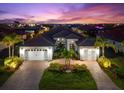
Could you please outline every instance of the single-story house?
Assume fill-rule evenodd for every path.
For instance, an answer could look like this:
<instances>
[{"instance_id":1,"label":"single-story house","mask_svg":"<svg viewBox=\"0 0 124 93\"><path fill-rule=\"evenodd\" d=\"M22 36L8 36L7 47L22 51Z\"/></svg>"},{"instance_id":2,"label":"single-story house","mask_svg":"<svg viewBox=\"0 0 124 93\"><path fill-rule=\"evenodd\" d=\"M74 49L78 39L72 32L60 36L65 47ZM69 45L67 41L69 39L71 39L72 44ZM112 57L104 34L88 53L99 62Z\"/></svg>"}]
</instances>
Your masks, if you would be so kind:
<instances>
[{"instance_id":1,"label":"single-story house","mask_svg":"<svg viewBox=\"0 0 124 93\"><path fill-rule=\"evenodd\" d=\"M38 36L39 37L34 37L34 38L27 41L23 44L21 45L19 50L20 52L20 57L24 59L25 60L52 60L53 58L54 50L55 50L58 43L60 42L64 44L66 49L68 50L73 46L75 50L76 51L78 52L80 56L80 60L96 60L99 56L99 50L100 52L99 48L94 47L95 39L91 38L85 38L81 35L78 33L74 32L70 30L58 30L60 31L54 30L56 31L50 31Z\"/></svg>"}]
</instances>

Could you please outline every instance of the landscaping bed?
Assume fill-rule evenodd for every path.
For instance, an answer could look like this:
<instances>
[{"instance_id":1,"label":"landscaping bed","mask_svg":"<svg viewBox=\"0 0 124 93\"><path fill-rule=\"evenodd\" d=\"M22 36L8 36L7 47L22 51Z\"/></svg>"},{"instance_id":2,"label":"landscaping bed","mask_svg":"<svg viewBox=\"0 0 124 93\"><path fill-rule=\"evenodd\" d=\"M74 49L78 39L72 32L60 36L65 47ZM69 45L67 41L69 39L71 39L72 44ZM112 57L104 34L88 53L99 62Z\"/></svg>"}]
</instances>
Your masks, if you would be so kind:
<instances>
[{"instance_id":1,"label":"landscaping bed","mask_svg":"<svg viewBox=\"0 0 124 93\"><path fill-rule=\"evenodd\" d=\"M45 70L40 82L39 87L39 89L44 90L78 90L76 89L80 90L78 89L83 90L93 90L97 89L96 84L90 73L87 69L85 65L78 65L78 64L71 66L71 72L66 72L62 69L64 68L63 65L62 65L55 63L55 65L53 64Z\"/></svg>"},{"instance_id":2,"label":"landscaping bed","mask_svg":"<svg viewBox=\"0 0 124 93\"><path fill-rule=\"evenodd\" d=\"M110 58L108 59L107 57L108 62L104 63L103 61L104 65L102 65L99 61L99 63L102 68L108 75L116 85L122 89L124 89L124 57L118 57L114 58ZM104 61L106 61L105 59Z\"/></svg>"},{"instance_id":3,"label":"landscaping bed","mask_svg":"<svg viewBox=\"0 0 124 93\"><path fill-rule=\"evenodd\" d=\"M5 58L4 62L1 62L0 67L0 86L2 86L9 77L18 69L21 64L22 64L23 60L22 60L18 57L14 56L16 57L6 58Z\"/></svg>"}]
</instances>

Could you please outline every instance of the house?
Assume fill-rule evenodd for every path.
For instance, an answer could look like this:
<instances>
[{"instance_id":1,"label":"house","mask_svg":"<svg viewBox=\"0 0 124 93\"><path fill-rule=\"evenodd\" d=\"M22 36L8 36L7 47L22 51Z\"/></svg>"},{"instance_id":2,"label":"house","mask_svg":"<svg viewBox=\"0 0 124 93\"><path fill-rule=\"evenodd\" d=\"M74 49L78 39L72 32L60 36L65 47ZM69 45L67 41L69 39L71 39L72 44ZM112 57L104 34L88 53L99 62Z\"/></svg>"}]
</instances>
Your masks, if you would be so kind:
<instances>
[{"instance_id":1,"label":"house","mask_svg":"<svg viewBox=\"0 0 124 93\"><path fill-rule=\"evenodd\" d=\"M97 34L97 37L101 37L106 38L108 42L114 44L119 52L124 52L124 49L121 44L124 39L124 31L118 30L106 30L108 31L101 32Z\"/></svg>"},{"instance_id":2,"label":"house","mask_svg":"<svg viewBox=\"0 0 124 93\"><path fill-rule=\"evenodd\" d=\"M76 32L74 32L70 30L58 30L60 31L54 30L54 31L50 31L45 33L25 42L25 43L20 46L20 57L24 59L25 60L52 60L53 58L54 50L55 50L58 43L62 43L64 44L66 49L69 50L70 50L71 47L74 47L75 51L79 52L80 60L96 60L99 55L99 48L94 47L95 39L91 38L84 38L83 36Z\"/></svg>"}]
</instances>

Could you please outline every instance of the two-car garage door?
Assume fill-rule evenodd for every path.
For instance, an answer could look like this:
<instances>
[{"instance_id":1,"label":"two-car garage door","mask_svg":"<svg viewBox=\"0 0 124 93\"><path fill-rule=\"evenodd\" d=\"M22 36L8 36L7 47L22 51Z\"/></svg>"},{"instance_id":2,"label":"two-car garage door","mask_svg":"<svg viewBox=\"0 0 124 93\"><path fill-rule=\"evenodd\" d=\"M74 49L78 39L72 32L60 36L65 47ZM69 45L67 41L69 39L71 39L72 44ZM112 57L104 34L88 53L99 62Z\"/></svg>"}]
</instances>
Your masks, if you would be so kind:
<instances>
[{"instance_id":1,"label":"two-car garage door","mask_svg":"<svg viewBox=\"0 0 124 93\"><path fill-rule=\"evenodd\" d=\"M28 49L26 50L25 51L25 59L28 60L48 60L48 53L47 49Z\"/></svg>"},{"instance_id":2,"label":"two-car garage door","mask_svg":"<svg viewBox=\"0 0 124 93\"><path fill-rule=\"evenodd\" d=\"M25 60L39 60L43 61L52 60L53 52L53 47L49 47L51 46L47 47L20 47L20 57L24 59Z\"/></svg>"}]
</instances>

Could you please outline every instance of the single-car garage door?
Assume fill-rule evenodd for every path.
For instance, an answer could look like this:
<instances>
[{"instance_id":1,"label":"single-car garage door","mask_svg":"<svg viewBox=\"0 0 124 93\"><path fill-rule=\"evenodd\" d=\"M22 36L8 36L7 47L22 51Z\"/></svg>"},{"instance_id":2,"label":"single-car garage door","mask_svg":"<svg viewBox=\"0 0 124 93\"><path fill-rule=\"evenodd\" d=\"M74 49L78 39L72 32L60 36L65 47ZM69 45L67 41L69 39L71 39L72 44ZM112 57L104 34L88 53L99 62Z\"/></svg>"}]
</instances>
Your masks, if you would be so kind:
<instances>
[{"instance_id":1,"label":"single-car garage door","mask_svg":"<svg viewBox=\"0 0 124 93\"><path fill-rule=\"evenodd\" d=\"M48 60L48 53L47 49L28 49L26 50L25 51L25 59L28 60Z\"/></svg>"},{"instance_id":2,"label":"single-car garage door","mask_svg":"<svg viewBox=\"0 0 124 93\"><path fill-rule=\"evenodd\" d=\"M99 55L99 49L95 48L84 48L80 49L80 59L83 60L96 60Z\"/></svg>"}]
</instances>

